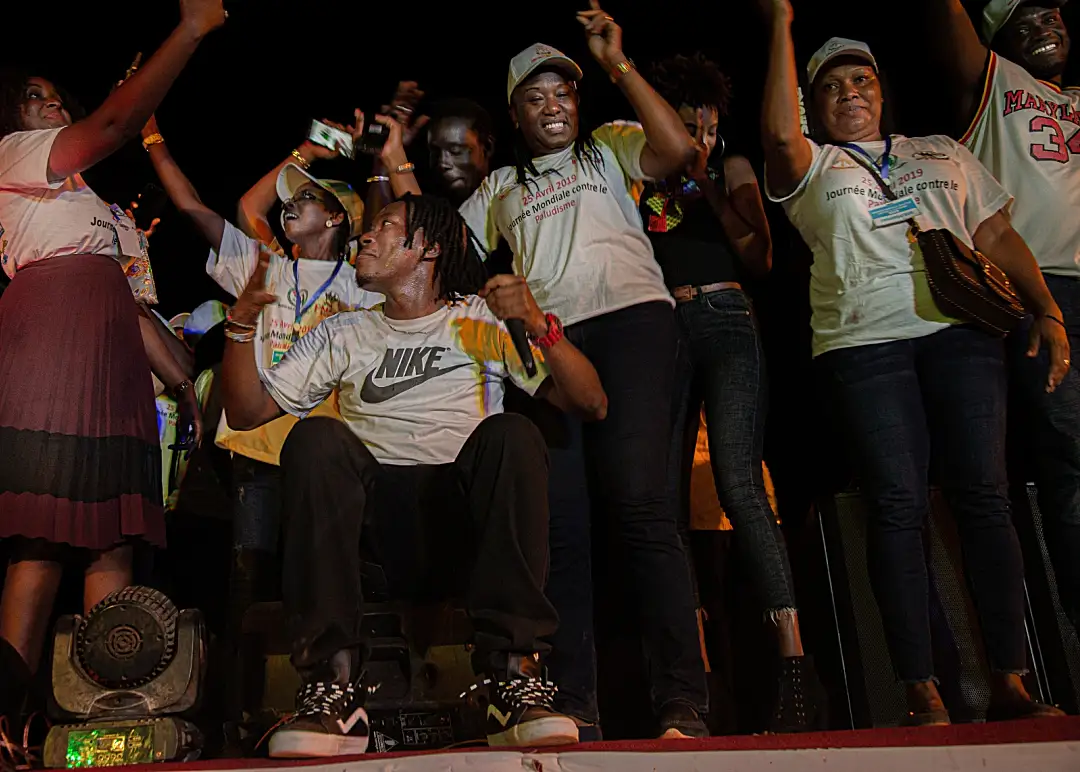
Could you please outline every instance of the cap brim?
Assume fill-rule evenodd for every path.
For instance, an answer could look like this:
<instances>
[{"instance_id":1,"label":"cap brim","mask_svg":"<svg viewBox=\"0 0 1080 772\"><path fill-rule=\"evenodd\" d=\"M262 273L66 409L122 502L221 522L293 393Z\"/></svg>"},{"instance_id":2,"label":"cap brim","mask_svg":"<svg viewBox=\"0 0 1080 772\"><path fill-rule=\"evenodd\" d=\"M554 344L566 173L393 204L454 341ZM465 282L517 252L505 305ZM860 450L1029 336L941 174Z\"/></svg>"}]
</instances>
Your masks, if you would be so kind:
<instances>
[{"instance_id":1,"label":"cap brim","mask_svg":"<svg viewBox=\"0 0 1080 772\"><path fill-rule=\"evenodd\" d=\"M583 71L577 63L565 56L552 56L552 57L540 60L533 64L522 73L508 96L512 96L513 91L528 79L535 72L542 69L554 69L558 70L575 82L583 79Z\"/></svg>"},{"instance_id":2,"label":"cap brim","mask_svg":"<svg viewBox=\"0 0 1080 772\"><path fill-rule=\"evenodd\" d=\"M276 183L276 192L279 200L284 201L293 197L296 191L305 184L311 183L321 188L323 187L319 180L295 164L289 162L279 173Z\"/></svg>"},{"instance_id":3,"label":"cap brim","mask_svg":"<svg viewBox=\"0 0 1080 772\"><path fill-rule=\"evenodd\" d=\"M854 48L840 50L832 54L822 61L815 71L810 81L811 86L817 78L822 72L826 71L827 67L837 59L844 57L849 57L859 59L872 66L876 73L879 69L876 60L872 55L861 49Z\"/></svg>"},{"instance_id":4,"label":"cap brim","mask_svg":"<svg viewBox=\"0 0 1080 772\"><path fill-rule=\"evenodd\" d=\"M981 34L984 43L989 46L1003 27L1007 25L1015 13L1024 5L1039 5L1043 7L1050 7L1063 8L1069 0L1022 0L1006 13L1003 17L991 24L987 19L984 12Z\"/></svg>"}]
</instances>

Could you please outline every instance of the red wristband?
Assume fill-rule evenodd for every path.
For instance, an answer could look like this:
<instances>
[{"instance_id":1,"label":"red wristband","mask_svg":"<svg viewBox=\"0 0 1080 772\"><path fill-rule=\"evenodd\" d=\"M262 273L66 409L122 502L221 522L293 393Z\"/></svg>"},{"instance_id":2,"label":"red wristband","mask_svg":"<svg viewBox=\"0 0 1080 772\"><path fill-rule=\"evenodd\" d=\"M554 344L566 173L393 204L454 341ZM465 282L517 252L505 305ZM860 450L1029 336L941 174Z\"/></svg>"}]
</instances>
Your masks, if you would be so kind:
<instances>
[{"instance_id":1,"label":"red wristband","mask_svg":"<svg viewBox=\"0 0 1080 772\"><path fill-rule=\"evenodd\" d=\"M564 338L564 330L560 319L554 314L549 313L544 315L547 322L547 331L545 335L537 338L533 338L533 343L538 346L542 351L550 348Z\"/></svg>"}]
</instances>

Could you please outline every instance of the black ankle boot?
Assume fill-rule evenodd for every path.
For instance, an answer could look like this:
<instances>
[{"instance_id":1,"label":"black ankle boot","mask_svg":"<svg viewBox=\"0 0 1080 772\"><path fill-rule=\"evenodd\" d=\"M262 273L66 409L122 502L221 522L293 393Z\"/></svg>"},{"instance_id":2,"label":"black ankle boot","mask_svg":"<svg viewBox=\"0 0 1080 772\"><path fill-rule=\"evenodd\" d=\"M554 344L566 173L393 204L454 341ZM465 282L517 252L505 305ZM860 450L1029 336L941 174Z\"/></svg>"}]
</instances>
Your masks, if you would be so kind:
<instances>
[{"instance_id":1,"label":"black ankle boot","mask_svg":"<svg viewBox=\"0 0 1080 772\"><path fill-rule=\"evenodd\" d=\"M25 697L33 677L28 666L16 649L4 639L0 637L0 698L0 717L7 717L11 726L22 727L21 720Z\"/></svg>"},{"instance_id":2,"label":"black ankle boot","mask_svg":"<svg viewBox=\"0 0 1080 772\"><path fill-rule=\"evenodd\" d=\"M825 729L825 717L826 695L816 673L812 657L808 655L799 657L788 657L781 659L780 664L776 700L767 731L771 733L794 733Z\"/></svg>"}]
</instances>

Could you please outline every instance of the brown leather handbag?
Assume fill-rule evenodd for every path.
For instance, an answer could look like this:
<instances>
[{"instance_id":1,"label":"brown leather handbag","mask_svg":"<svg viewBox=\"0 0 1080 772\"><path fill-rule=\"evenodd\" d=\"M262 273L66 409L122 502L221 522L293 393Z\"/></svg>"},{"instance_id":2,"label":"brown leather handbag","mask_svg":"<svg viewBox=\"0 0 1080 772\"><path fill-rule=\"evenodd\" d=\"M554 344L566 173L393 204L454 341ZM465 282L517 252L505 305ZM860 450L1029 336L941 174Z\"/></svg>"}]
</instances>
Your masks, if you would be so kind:
<instances>
[{"instance_id":1,"label":"brown leather handbag","mask_svg":"<svg viewBox=\"0 0 1080 772\"><path fill-rule=\"evenodd\" d=\"M936 304L946 314L970 323L995 336L1005 336L1015 329L1027 314L1022 302L1005 273L979 252L971 249L951 232L944 229L922 230L912 218L909 222L923 255L929 285ZM857 155L845 149L847 153L873 176L887 199L891 201L898 199L875 168Z\"/></svg>"}]
</instances>

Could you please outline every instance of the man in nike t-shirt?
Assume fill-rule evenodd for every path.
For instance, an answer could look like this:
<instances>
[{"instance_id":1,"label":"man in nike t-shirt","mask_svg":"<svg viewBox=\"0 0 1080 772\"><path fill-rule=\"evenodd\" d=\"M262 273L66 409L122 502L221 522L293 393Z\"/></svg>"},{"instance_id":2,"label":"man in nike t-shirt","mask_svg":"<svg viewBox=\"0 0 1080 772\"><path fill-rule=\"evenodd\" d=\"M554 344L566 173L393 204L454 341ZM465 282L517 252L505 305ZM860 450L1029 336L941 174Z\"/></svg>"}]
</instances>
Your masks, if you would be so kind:
<instances>
[{"instance_id":1,"label":"man in nike t-shirt","mask_svg":"<svg viewBox=\"0 0 1080 772\"><path fill-rule=\"evenodd\" d=\"M304 678L296 715L273 733L269 754L279 757L337 756L366 751L368 730L360 686L361 529L394 594L417 598L464 594L475 632L475 667L490 679L489 745L542 746L577 742L575 722L551 709L554 687L540 676L539 657L558 620L543 591L548 554L547 455L543 439L528 418L501 412L506 381L589 419L603 419L608 402L593 365L563 336L560 320L541 311L521 277L498 275L483 285L483 271L462 218L446 200L409 196L382 209L363 238L356 264L356 281L363 289L384 294L386 302L371 309L334 315L296 342L278 365L260 372L248 340L261 307L272 301L258 269L231 313L222 379L224 404L231 424L247 430L287 412L302 418L337 388L342 419L309 418L296 425L282 451L284 530L283 595L294 664ZM532 343L537 372L528 376L504 323L507 318L522 321Z\"/></svg>"}]
</instances>

